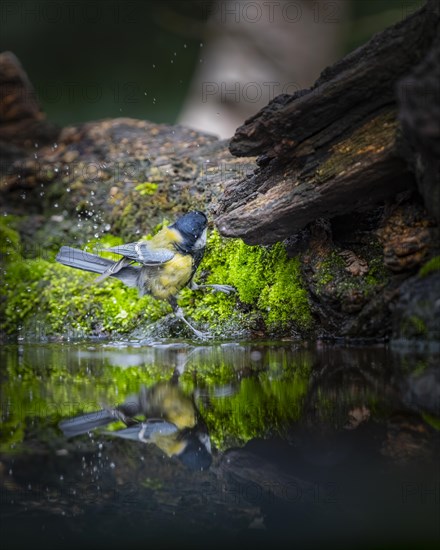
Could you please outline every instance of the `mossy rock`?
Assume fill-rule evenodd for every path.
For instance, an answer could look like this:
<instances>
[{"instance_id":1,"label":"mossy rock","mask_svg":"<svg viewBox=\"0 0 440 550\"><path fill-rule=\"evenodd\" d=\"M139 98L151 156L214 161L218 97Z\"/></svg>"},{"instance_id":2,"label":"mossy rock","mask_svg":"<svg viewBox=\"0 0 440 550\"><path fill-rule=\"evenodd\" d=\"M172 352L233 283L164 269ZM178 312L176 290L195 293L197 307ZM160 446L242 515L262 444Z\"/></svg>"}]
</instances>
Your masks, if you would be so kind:
<instances>
[{"instance_id":1,"label":"mossy rock","mask_svg":"<svg viewBox=\"0 0 440 550\"><path fill-rule=\"evenodd\" d=\"M170 316L170 306L149 296L139 297L136 289L127 288L119 280L109 279L98 285L94 283L96 275L69 268L48 260L36 258L23 258L19 252L20 240L17 232L8 226L10 249L7 253L0 293L1 297L1 329L10 336L19 335L26 340L63 339L97 337L116 337L137 338L178 336L193 337L183 325ZM282 244L269 248L248 246L239 240L226 241L214 230L208 239L208 250L197 275L199 282L230 284L238 290L236 294L226 295L219 293L182 291L179 302L190 318L217 338L236 338L252 336L258 327L259 333L288 334L310 330L312 324L307 295L302 283L298 260L288 258ZM87 250L107 254L104 249L122 243L119 237L106 236L89 242Z\"/></svg>"}]
</instances>

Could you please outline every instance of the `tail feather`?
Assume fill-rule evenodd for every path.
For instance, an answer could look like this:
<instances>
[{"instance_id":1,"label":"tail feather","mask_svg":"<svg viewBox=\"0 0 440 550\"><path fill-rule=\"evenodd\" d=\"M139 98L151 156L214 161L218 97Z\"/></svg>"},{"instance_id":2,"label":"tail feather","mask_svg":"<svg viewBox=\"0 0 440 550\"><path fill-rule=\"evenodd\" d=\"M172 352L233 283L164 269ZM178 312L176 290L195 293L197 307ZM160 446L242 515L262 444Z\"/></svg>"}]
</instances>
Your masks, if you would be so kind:
<instances>
[{"instance_id":1,"label":"tail feather","mask_svg":"<svg viewBox=\"0 0 440 550\"><path fill-rule=\"evenodd\" d=\"M106 272L111 267L120 262L115 262L106 258L67 246L63 246L56 257L56 261L64 265L86 271L102 274ZM140 268L136 266L127 266L110 275L120 280L129 287L136 287Z\"/></svg>"},{"instance_id":2,"label":"tail feather","mask_svg":"<svg viewBox=\"0 0 440 550\"><path fill-rule=\"evenodd\" d=\"M95 428L106 425L119 419L115 410L102 410L82 415L77 417L62 421L58 424L66 437L71 437L86 433Z\"/></svg>"},{"instance_id":3,"label":"tail feather","mask_svg":"<svg viewBox=\"0 0 440 550\"><path fill-rule=\"evenodd\" d=\"M108 269L111 265L115 263L114 261L77 249L65 246L63 246L56 257L56 261L64 265L87 271L98 273L102 273Z\"/></svg>"}]
</instances>

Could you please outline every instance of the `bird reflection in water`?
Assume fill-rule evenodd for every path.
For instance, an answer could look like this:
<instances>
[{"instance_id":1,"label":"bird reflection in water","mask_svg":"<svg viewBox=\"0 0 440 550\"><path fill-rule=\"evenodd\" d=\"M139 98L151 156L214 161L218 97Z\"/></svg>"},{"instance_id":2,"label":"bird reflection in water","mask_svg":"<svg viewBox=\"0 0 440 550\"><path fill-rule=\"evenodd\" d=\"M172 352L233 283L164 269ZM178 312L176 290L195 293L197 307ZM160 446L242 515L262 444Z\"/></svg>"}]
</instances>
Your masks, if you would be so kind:
<instances>
[{"instance_id":1,"label":"bird reflection in water","mask_svg":"<svg viewBox=\"0 0 440 550\"><path fill-rule=\"evenodd\" d=\"M186 395L174 380L170 382L160 382L150 387L142 386L137 394L129 397L120 405L114 408L105 409L83 415L60 422L59 426L66 437L73 437L82 434L99 427L108 425L117 421L122 421L126 427L119 430L104 432L111 436L153 444L160 448L168 457L176 457L188 467L194 470L205 470L210 467L212 460L210 440L206 426L195 404L193 396Z\"/></svg>"}]
</instances>

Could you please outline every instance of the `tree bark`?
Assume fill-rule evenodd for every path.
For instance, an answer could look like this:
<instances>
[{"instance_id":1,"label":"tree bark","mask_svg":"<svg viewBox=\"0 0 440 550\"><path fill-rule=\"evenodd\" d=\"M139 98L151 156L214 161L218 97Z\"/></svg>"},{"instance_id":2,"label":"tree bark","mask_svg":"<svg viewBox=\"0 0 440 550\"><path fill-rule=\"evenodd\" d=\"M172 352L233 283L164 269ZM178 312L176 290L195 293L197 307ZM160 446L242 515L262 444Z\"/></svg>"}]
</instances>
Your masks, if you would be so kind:
<instances>
[{"instance_id":1,"label":"tree bark","mask_svg":"<svg viewBox=\"0 0 440 550\"><path fill-rule=\"evenodd\" d=\"M431 55L439 28L439 4L431 0L416 13L372 38L369 42L323 72L313 87L290 96L279 96L237 130L230 144L231 153L238 156L260 155L256 162L259 166L252 175L226 188L218 209L216 223L223 235L243 238L248 243L270 244L290 236L318 218L332 218L349 212L363 210L415 185L414 169L402 153L408 140L407 133L400 137L396 88L405 96L405 77ZM439 117L432 117L432 127L424 132L433 142L439 138ZM438 182L438 166L428 167L431 191ZM426 112L433 109L437 100L435 92L422 103ZM430 200L429 191L424 194L426 201ZM438 208L431 205L431 213Z\"/></svg>"}]
</instances>

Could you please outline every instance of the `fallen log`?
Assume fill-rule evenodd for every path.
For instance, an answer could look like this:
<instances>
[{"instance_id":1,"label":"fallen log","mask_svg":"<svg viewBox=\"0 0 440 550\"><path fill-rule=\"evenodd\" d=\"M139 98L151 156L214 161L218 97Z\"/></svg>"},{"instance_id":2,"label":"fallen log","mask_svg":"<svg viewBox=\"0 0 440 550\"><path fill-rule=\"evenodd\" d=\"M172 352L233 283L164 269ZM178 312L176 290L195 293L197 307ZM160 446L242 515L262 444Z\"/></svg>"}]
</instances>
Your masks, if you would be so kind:
<instances>
[{"instance_id":1,"label":"fallen log","mask_svg":"<svg viewBox=\"0 0 440 550\"><path fill-rule=\"evenodd\" d=\"M405 158L410 135L401 135L402 129L399 122L398 87L401 107L411 111L407 96L413 94L412 82L407 80L408 75L436 51L440 17L438 3L430 0L424 7L403 21L375 36L366 44L323 72L320 78L312 88L289 96L279 96L237 130L230 144L230 151L237 156L259 156L255 173L227 187L218 208L216 222L222 234L231 237L241 237L248 243L270 244L290 236L318 218L330 218L354 211L364 210L415 185L414 171L416 163L406 162L412 158ZM437 113L422 132L430 142L439 140L440 118ZM423 171L423 179L430 182L425 188L432 189L439 178L438 163ZM434 91L418 102L428 111L438 112L435 83ZM428 207L434 215L439 209L432 202ZM425 203L430 203L429 192L424 192ZM415 125L406 124L403 128L410 131ZM413 120L407 113L406 120Z\"/></svg>"}]
</instances>

